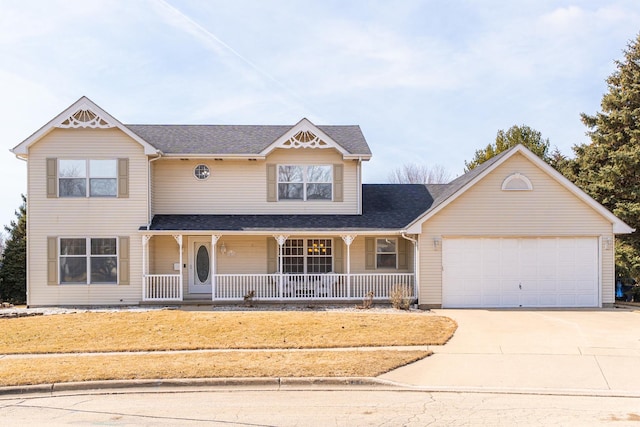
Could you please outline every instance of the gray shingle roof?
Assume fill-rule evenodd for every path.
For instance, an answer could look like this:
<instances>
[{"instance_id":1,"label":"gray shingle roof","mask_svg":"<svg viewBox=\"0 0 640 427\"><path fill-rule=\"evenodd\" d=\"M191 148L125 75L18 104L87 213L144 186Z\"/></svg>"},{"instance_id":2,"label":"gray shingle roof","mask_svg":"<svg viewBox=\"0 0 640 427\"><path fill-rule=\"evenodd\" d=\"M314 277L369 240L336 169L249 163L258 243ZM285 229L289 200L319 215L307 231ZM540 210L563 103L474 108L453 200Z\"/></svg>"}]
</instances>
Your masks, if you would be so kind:
<instances>
[{"instance_id":1,"label":"gray shingle roof","mask_svg":"<svg viewBox=\"0 0 640 427\"><path fill-rule=\"evenodd\" d=\"M166 154L217 155L233 154L246 155L258 154L293 127L291 126L265 125L124 125L130 130L152 145ZM352 155L370 155L371 152L359 126L355 125L316 126Z\"/></svg>"},{"instance_id":2,"label":"gray shingle roof","mask_svg":"<svg viewBox=\"0 0 640 427\"><path fill-rule=\"evenodd\" d=\"M210 215L155 215L152 221L150 231L248 231L313 230L323 231L358 230L401 230L420 217L442 204L510 151L508 149L447 184L363 184L363 215ZM141 231L147 228L141 226Z\"/></svg>"},{"instance_id":3,"label":"gray shingle roof","mask_svg":"<svg viewBox=\"0 0 640 427\"><path fill-rule=\"evenodd\" d=\"M155 215L149 228L153 231L242 231L315 230L401 230L429 208L434 200L425 185L413 184L364 184L363 189L363 215Z\"/></svg>"}]
</instances>

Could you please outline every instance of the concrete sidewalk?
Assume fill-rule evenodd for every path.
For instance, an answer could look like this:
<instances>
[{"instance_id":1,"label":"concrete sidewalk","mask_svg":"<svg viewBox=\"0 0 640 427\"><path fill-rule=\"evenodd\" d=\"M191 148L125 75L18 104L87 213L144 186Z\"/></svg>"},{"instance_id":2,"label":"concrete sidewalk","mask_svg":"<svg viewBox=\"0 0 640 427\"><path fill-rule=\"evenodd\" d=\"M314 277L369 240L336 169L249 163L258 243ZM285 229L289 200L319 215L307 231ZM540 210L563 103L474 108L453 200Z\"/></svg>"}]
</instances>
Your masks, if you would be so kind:
<instances>
[{"instance_id":1,"label":"concrete sidewalk","mask_svg":"<svg viewBox=\"0 0 640 427\"><path fill-rule=\"evenodd\" d=\"M640 312L622 309L591 310L436 310L437 314L449 317L457 321L459 326L453 338L444 346L432 346L433 356L385 374L378 378L401 384L428 389L540 392L558 392L611 395L640 395Z\"/></svg>"}]
</instances>

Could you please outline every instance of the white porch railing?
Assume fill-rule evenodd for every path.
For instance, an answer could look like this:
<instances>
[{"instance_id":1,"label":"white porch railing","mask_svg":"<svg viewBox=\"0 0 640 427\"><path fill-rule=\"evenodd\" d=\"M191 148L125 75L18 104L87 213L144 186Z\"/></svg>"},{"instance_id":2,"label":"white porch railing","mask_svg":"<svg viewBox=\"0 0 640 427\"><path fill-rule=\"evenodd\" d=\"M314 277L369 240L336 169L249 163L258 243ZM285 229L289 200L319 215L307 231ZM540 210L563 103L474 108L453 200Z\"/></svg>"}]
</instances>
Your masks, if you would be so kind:
<instances>
[{"instance_id":1,"label":"white porch railing","mask_svg":"<svg viewBox=\"0 0 640 427\"><path fill-rule=\"evenodd\" d=\"M222 274L213 276L212 301L243 301L246 296L253 293L253 300L260 301L320 300L327 301L350 300L361 301L372 291L374 300L388 300L392 290L399 285L406 286L410 292L410 297L416 297L415 278L414 273L395 273L341 274L328 273L324 274ZM144 277L144 301L181 301L183 298L180 275L164 274L151 274Z\"/></svg>"},{"instance_id":2,"label":"white porch railing","mask_svg":"<svg viewBox=\"0 0 640 427\"><path fill-rule=\"evenodd\" d=\"M240 274L223 274L215 276L215 285L212 300L241 301L252 292L254 300L361 300L366 297L369 292L373 292L374 300L388 300L392 289L398 285L404 285L408 287L412 297L416 297L415 288L415 278L414 273L350 274L352 275L328 273L324 274L261 274L252 275Z\"/></svg>"},{"instance_id":3,"label":"white porch railing","mask_svg":"<svg viewBox=\"0 0 640 427\"><path fill-rule=\"evenodd\" d=\"M143 291L143 301L182 301L183 297L181 282L181 276L176 274L148 274L144 276Z\"/></svg>"}]
</instances>

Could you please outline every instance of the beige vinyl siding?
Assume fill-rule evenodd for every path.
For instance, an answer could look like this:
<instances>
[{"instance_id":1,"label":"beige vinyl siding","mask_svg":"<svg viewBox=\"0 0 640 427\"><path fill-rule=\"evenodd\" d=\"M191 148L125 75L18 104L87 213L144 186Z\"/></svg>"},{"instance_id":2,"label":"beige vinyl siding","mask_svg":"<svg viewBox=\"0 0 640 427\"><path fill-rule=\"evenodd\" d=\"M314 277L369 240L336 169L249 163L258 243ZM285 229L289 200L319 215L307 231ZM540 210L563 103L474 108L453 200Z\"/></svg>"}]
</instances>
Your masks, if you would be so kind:
<instances>
[{"instance_id":1,"label":"beige vinyl siding","mask_svg":"<svg viewBox=\"0 0 640 427\"><path fill-rule=\"evenodd\" d=\"M217 247L217 264L218 274L263 274L267 272L267 236L222 236L218 242ZM227 252L226 254L221 254L219 248L224 242Z\"/></svg>"},{"instance_id":2,"label":"beige vinyl siding","mask_svg":"<svg viewBox=\"0 0 640 427\"><path fill-rule=\"evenodd\" d=\"M149 274L178 274L179 271L174 270L174 263L179 263L179 245L172 235L162 235L160 236L153 236L149 241ZM186 255L186 250L183 255L183 264L187 263ZM186 235L183 239L183 244L187 244Z\"/></svg>"},{"instance_id":3,"label":"beige vinyl siding","mask_svg":"<svg viewBox=\"0 0 640 427\"><path fill-rule=\"evenodd\" d=\"M423 224L420 242L421 265L420 305L440 305L442 301L442 238L467 237L543 237L547 236L564 237L587 237L612 236L612 224L523 156L516 154ZM602 273L603 303L613 302L613 250L604 251L601 247L603 262ZM502 181L511 174L517 172L527 176L533 184L533 191L501 191ZM433 238L440 239L440 246L434 249Z\"/></svg>"},{"instance_id":4,"label":"beige vinyl siding","mask_svg":"<svg viewBox=\"0 0 640 427\"><path fill-rule=\"evenodd\" d=\"M341 155L332 149L277 149L265 160L254 161L242 160L184 160L164 158L152 163L154 171L153 184L153 212L159 214L279 214L294 213L317 214L356 214L358 210L358 176L357 162L353 161L344 162ZM267 202L267 164L343 164L343 201L283 201ZM205 180L196 179L193 172L197 164L205 164L211 169L211 176Z\"/></svg>"},{"instance_id":5,"label":"beige vinyl siding","mask_svg":"<svg viewBox=\"0 0 640 427\"><path fill-rule=\"evenodd\" d=\"M138 233L138 228L147 223L147 159L141 146L117 129L55 129L29 149L28 171L29 225L28 252L29 256L28 276L29 304L34 306L49 305L134 304L141 300L142 255L141 238ZM109 285L47 285L47 237L116 237L129 236L129 274L130 282L129 286ZM129 198L47 198L46 158L67 159L129 159Z\"/></svg>"},{"instance_id":6,"label":"beige vinyl siding","mask_svg":"<svg viewBox=\"0 0 640 427\"><path fill-rule=\"evenodd\" d=\"M602 258L602 269L601 273L602 293L602 304L611 304L615 303L615 249L605 249L604 242L601 242L600 251ZM612 234L608 235L604 235L603 239L610 237L612 240L611 248L615 248L615 236Z\"/></svg>"}]
</instances>

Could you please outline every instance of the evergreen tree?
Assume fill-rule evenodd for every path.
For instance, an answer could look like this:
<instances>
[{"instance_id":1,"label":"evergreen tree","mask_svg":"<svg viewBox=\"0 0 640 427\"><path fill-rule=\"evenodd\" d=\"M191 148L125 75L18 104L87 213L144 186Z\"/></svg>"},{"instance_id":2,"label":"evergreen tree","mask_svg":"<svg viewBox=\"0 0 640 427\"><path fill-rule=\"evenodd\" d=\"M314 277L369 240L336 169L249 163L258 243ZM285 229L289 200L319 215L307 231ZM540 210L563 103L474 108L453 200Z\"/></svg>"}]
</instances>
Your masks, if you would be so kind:
<instances>
[{"instance_id":1,"label":"evergreen tree","mask_svg":"<svg viewBox=\"0 0 640 427\"><path fill-rule=\"evenodd\" d=\"M16 213L17 219L11 222L9 226L4 226L8 236L5 242L5 246L1 261L0 272L0 300L15 303L24 303L26 300L26 223L27 219L26 210L26 197L22 195L22 204Z\"/></svg>"},{"instance_id":2,"label":"evergreen tree","mask_svg":"<svg viewBox=\"0 0 640 427\"><path fill-rule=\"evenodd\" d=\"M549 161L548 155L550 143L548 139L543 139L540 132L525 125L520 126L514 125L505 132L504 130L499 130L496 137L495 143L487 145L484 149L476 150L474 157L471 161L465 163L465 172L467 172L500 153L521 143L544 160Z\"/></svg>"},{"instance_id":3,"label":"evergreen tree","mask_svg":"<svg viewBox=\"0 0 640 427\"><path fill-rule=\"evenodd\" d=\"M602 111L593 115L581 114L582 121L590 129L587 133L591 140L589 144L578 145L573 148L576 156L572 169L573 180L591 196L636 230L640 230L640 33L635 40L630 41L623 53L625 58L615 61L616 71L607 78L608 91L603 97L601 103ZM618 275L640 279L640 235L637 231L632 234L620 236L616 249L616 267Z\"/></svg>"}]
</instances>

